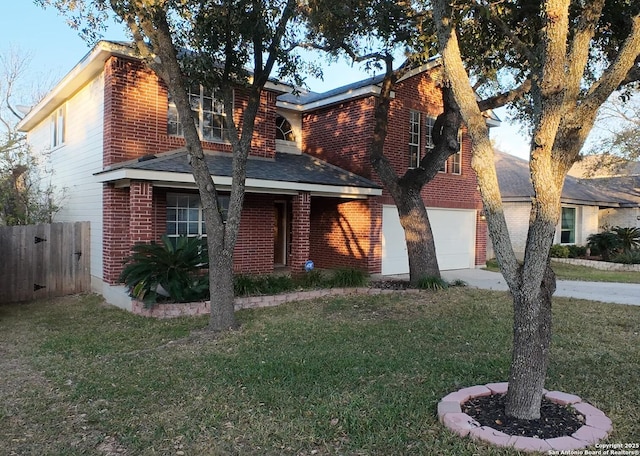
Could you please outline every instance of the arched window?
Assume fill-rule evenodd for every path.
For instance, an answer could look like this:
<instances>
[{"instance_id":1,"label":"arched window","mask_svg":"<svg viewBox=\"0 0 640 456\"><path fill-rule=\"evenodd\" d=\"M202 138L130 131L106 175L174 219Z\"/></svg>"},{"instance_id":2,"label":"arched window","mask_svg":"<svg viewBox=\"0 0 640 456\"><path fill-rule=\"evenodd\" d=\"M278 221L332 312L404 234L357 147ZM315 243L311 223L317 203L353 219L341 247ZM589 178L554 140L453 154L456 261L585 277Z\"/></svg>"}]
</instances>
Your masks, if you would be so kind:
<instances>
[{"instance_id":1,"label":"arched window","mask_svg":"<svg viewBox=\"0 0 640 456\"><path fill-rule=\"evenodd\" d=\"M276 116L276 139L289 141L294 142L295 140L295 136L292 129L291 125L287 119L282 116Z\"/></svg>"}]
</instances>

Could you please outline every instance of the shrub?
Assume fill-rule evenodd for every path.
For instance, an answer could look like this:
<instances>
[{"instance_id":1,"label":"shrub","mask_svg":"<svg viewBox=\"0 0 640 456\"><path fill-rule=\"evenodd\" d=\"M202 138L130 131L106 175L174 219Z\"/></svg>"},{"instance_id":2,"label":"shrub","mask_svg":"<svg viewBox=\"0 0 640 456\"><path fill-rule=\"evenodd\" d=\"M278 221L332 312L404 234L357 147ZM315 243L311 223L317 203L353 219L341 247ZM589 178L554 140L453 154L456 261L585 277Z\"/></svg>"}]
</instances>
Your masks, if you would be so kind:
<instances>
[{"instance_id":1,"label":"shrub","mask_svg":"<svg viewBox=\"0 0 640 456\"><path fill-rule=\"evenodd\" d=\"M421 289L440 290L448 288L449 284L441 278L432 276L425 276L418 280L417 287Z\"/></svg>"},{"instance_id":2,"label":"shrub","mask_svg":"<svg viewBox=\"0 0 640 456\"><path fill-rule=\"evenodd\" d=\"M551 246L550 252L550 256L554 258L568 258L570 252L569 248L565 245L557 244L555 244Z\"/></svg>"},{"instance_id":3,"label":"shrub","mask_svg":"<svg viewBox=\"0 0 640 456\"><path fill-rule=\"evenodd\" d=\"M627 264L640 264L640 250L632 250L634 251L624 252L619 254L613 257L612 260L613 262Z\"/></svg>"},{"instance_id":4,"label":"shrub","mask_svg":"<svg viewBox=\"0 0 640 456\"><path fill-rule=\"evenodd\" d=\"M637 249L640 247L640 228L632 227L625 227L615 226L611 231L615 233L619 240L620 246L625 254Z\"/></svg>"},{"instance_id":5,"label":"shrub","mask_svg":"<svg viewBox=\"0 0 640 456\"><path fill-rule=\"evenodd\" d=\"M366 285L368 282L368 274L362 270L354 268L341 268L333 271L329 281L329 286L340 287L358 287Z\"/></svg>"},{"instance_id":6,"label":"shrub","mask_svg":"<svg viewBox=\"0 0 640 456\"><path fill-rule=\"evenodd\" d=\"M202 239L184 236L176 238L174 242L165 235L160 243L136 244L132 249L132 255L125 260L125 266L120 276L120 281L124 282L128 290L130 296L143 302L148 306L163 300L177 302L188 302L206 299L208 292L208 275L204 273L204 269L208 267L208 261L206 253L206 244Z\"/></svg>"},{"instance_id":7,"label":"shrub","mask_svg":"<svg viewBox=\"0 0 640 456\"><path fill-rule=\"evenodd\" d=\"M578 258L585 257L586 255L587 247L585 246L573 245L568 245L567 247L569 252L568 255L569 258Z\"/></svg>"},{"instance_id":8,"label":"shrub","mask_svg":"<svg viewBox=\"0 0 640 456\"><path fill-rule=\"evenodd\" d=\"M257 276L244 275L240 274L241 275L235 275L233 280L234 292L234 296L243 296L256 295L260 294L261 286L259 282L263 279Z\"/></svg>"},{"instance_id":9,"label":"shrub","mask_svg":"<svg viewBox=\"0 0 640 456\"><path fill-rule=\"evenodd\" d=\"M496 258L493 258L486 261L486 267L488 268L492 268L499 269L499 265L498 262Z\"/></svg>"},{"instance_id":10,"label":"shrub","mask_svg":"<svg viewBox=\"0 0 640 456\"><path fill-rule=\"evenodd\" d=\"M587 239L587 245L591 248L592 252L598 252L604 261L609 261L612 255L620 248L621 244L619 237L614 231L605 231L603 232L589 235Z\"/></svg>"},{"instance_id":11,"label":"shrub","mask_svg":"<svg viewBox=\"0 0 640 456\"><path fill-rule=\"evenodd\" d=\"M322 286L326 281L322 273L318 269L314 269L305 273L297 277L296 278L300 286L304 288L317 288Z\"/></svg>"}]
</instances>

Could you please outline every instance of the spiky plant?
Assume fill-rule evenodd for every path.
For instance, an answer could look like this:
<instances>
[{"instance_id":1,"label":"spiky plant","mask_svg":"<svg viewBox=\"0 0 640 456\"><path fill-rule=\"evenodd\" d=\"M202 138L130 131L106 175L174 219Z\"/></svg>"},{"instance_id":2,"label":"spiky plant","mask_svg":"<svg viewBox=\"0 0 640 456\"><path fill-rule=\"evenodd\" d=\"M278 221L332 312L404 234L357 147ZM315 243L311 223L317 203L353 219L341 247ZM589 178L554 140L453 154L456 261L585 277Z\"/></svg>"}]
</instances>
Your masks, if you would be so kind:
<instances>
[{"instance_id":1,"label":"spiky plant","mask_svg":"<svg viewBox=\"0 0 640 456\"><path fill-rule=\"evenodd\" d=\"M640 228L634 227L626 227L616 226L611 230L617 234L621 247L624 253L628 253L639 248L640 248Z\"/></svg>"},{"instance_id":2,"label":"spiky plant","mask_svg":"<svg viewBox=\"0 0 640 456\"><path fill-rule=\"evenodd\" d=\"M150 305L162 300L177 302L187 302L205 299L208 293L208 275L202 272L208 265L206 249L206 242L199 238L182 236L172 239L164 235L159 243L154 242L137 244L132 248L132 255L125 260L125 267L120 276L120 281L124 282L131 297Z\"/></svg>"}]
</instances>

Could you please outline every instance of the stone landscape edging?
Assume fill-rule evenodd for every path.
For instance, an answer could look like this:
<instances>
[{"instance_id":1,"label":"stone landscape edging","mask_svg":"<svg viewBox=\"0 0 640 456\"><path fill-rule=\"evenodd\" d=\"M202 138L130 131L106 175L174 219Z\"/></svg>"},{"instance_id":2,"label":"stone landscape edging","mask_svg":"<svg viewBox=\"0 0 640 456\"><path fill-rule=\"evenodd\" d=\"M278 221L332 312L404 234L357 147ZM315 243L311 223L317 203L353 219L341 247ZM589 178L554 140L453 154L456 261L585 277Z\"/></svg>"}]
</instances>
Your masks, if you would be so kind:
<instances>
[{"instance_id":1,"label":"stone landscape edging","mask_svg":"<svg viewBox=\"0 0 640 456\"><path fill-rule=\"evenodd\" d=\"M402 292L407 293L420 293L420 289L411 289L399 290L363 287L354 288L332 288L303 291L297 291L273 295L241 297L235 298L234 303L235 310L277 306L289 302L314 299L328 296L351 295L376 295ZM131 309L132 313L143 316L162 319L189 316L208 315L210 311L210 301L205 301L186 303L165 303L157 304L147 308L143 302L136 300L132 300Z\"/></svg>"},{"instance_id":2,"label":"stone landscape edging","mask_svg":"<svg viewBox=\"0 0 640 456\"><path fill-rule=\"evenodd\" d=\"M640 264L630 264L609 262L574 258L552 258L552 261L555 261L563 263L576 265L585 266L601 270L624 272L640 272Z\"/></svg>"},{"instance_id":3,"label":"stone landscape edging","mask_svg":"<svg viewBox=\"0 0 640 456\"><path fill-rule=\"evenodd\" d=\"M508 447L524 451L534 451L541 452L578 450L594 445L607 437L612 429L612 422L604 413L595 407L585 402L578 396L557 391L544 390L545 399L560 405L569 405L585 417L583 426L570 436L565 436L547 439L509 435L488 426L482 426L470 416L462 412L462 404L473 398L506 393L508 388L508 382L501 382L469 387L453 392L442 398L438 405L438 419L448 429L462 437L470 436L472 439L479 440L501 447Z\"/></svg>"}]
</instances>

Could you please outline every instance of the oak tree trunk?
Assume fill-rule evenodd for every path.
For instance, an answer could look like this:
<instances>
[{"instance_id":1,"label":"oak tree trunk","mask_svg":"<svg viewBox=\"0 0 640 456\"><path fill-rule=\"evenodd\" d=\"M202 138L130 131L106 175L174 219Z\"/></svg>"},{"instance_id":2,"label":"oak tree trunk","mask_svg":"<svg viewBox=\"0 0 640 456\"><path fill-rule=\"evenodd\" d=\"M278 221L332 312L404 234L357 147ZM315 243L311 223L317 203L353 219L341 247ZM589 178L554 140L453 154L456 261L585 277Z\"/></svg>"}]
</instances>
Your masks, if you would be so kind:
<instances>
[{"instance_id":1,"label":"oak tree trunk","mask_svg":"<svg viewBox=\"0 0 640 456\"><path fill-rule=\"evenodd\" d=\"M384 155L384 146L388 129L388 119L393 87L400 74L392 70L390 58L387 62L387 72L382 84L381 92L374 113L375 122L372 142L370 148L370 159L372 166L380 178L385 188L391 195L397 208L401 225L404 231L409 263L410 283L415 286L425 277L441 278L433 235L427 211L421 193L424 185L435 177L448 157L459 151L458 132L461 121L459 110L452 93L447 87L442 88L444 104L444 112L439 116L433 129L435 147L427 154L421 155L419 166L415 168L409 168L401 177L397 173L392 164Z\"/></svg>"},{"instance_id":2,"label":"oak tree trunk","mask_svg":"<svg viewBox=\"0 0 640 456\"><path fill-rule=\"evenodd\" d=\"M404 191L402 196L395 200L401 224L404 230L409 262L410 280L411 285L417 285L420 280L426 277L440 278L440 273L436 255L436 248L427 211L419 191Z\"/></svg>"},{"instance_id":3,"label":"oak tree trunk","mask_svg":"<svg viewBox=\"0 0 640 456\"><path fill-rule=\"evenodd\" d=\"M555 275L550 267L546 266L545 277L537 295L529 295L522 293L513 294L514 319L513 330L513 348L506 407L506 415L520 419L540 419L540 408L547 371L549 358L549 350L551 339L551 309L552 295L555 290Z\"/></svg>"}]
</instances>

